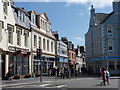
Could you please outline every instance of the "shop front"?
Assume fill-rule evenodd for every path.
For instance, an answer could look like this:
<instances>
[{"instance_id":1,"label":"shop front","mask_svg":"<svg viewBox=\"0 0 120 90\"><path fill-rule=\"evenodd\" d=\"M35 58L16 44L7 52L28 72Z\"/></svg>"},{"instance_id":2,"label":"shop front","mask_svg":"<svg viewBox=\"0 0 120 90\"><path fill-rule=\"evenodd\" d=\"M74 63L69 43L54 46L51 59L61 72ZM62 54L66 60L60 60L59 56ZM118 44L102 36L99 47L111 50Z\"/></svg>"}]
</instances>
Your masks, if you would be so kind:
<instances>
[{"instance_id":1,"label":"shop front","mask_svg":"<svg viewBox=\"0 0 120 90\"><path fill-rule=\"evenodd\" d=\"M29 49L25 49L14 47L9 47L9 50L13 50L12 51L12 52L9 52L8 55L8 72L12 72L10 73L14 76L15 75L25 76L23 75L29 74L29 60L30 54ZM13 51L14 49L15 51L13 53Z\"/></svg>"},{"instance_id":2,"label":"shop front","mask_svg":"<svg viewBox=\"0 0 120 90\"><path fill-rule=\"evenodd\" d=\"M55 64L55 57L47 57L47 56L43 56L41 58L39 61L36 57L36 56L34 56L34 63L33 63L34 65L33 65L34 67L33 68L34 68L34 72L35 74L40 74L40 71L42 69L42 72L43 74L47 74L48 73L48 69L53 69L54 68L54 64ZM41 65L41 66L40 66ZM41 68L40 68L41 67Z\"/></svg>"},{"instance_id":3,"label":"shop front","mask_svg":"<svg viewBox=\"0 0 120 90\"><path fill-rule=\"evenodd\" d=\"M59 57L58 59L58 63L57 67L59 68L64 67L68 68L68 58L64 57Z\"/></svg>"}]
</instances>

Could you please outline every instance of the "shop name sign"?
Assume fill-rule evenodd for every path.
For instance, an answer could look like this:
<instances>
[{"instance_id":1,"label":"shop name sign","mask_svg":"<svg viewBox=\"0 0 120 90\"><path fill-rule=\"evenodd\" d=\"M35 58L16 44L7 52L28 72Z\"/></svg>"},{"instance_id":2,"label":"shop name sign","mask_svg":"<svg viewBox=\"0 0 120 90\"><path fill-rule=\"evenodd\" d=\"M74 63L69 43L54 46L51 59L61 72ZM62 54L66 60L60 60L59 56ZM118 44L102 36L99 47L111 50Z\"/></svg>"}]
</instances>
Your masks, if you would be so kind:
<instances>
[{"instance_id":1,"label":"shop name sign","mask_svg":"<svg viewBox=\"0 0 120 90\"><path fill-rule=\"evenodd\" d=\"M23 52L28 52L30 50L28 49L19 48L17 47L10 46L7 48L11 51L16 51L21 50Z\"/></svg>"}]
</instances>

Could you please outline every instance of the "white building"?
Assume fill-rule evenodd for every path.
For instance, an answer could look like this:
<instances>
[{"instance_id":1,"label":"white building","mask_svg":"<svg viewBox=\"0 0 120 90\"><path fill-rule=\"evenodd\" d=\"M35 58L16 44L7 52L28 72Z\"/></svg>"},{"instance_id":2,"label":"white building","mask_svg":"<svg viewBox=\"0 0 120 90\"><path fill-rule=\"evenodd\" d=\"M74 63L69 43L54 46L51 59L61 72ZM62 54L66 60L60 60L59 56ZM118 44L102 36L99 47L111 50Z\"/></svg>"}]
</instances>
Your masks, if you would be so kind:
<instances>
[{"instance_id":1,"label":"white building","mask_svg":"<svg viewBox=\"0 0 120 90\"><path fill-rule=\"evenodd\" d=\"M78 44L76 51L76 70L80 72L81 72L81 67L85 67L86 66L85 55L84 46L79 46Z\"/></svg>"},{"instance_id":2,"label":"white building","mask_svg":"<svg viewBox=\"0 0 120 90\"><path fill-rule=\"evenodd\" d=\"M40 59L39 61L36 57L36 50L37 48L41 48L42 50L42 64L41 62L43 73L47 73L47 71L49 68L53 68L55 65L55 38L51 30L51 23L50 23L48 18L46 14L47 13L38 14L34 11L29 11L28 14L29 12L31 22L32 34L31 33L32 37L31 35L32 43L31 41L32 45L32 59L33 63L32 61L33 71L35 73L40 73Z\"/></svg>"},{"instance_id":3,"label":"white building","mask_svg":"<svg viewBox=\"0 0 120 90\"><path fill-rule=\"evenodd\" d=\"M2 77L6 77L4 76L9 72L11 72L12 75L20 75L22 76L26 74L31 73L31 61L30 52L31 46L30 44L31 40L30 25L28 17L26 11L20 8L17 8L12 5L11 4L9 0L0 1L0 6L2 6L0 10L1 14L0 15L0 47L2 50L2 68Z\"/></svg>"},{"instance_id":4,"label":"white building","mask_svg":"<svg viewBox=\"0 0 120 90\"><path fill-rule=\"evenodd\" d=\"M0 16L0 47L2 51L0 52L2 61L2 66L1 64L2 70L1 69L0 71L2 71L2 76L6 76L5 75L8 71L8 66L9 68L8 64L9 66L8 62L9 64L9 51L8 47L9 47L8 39L9 37L13 38L14 37L10 36L7 35L12 33L8 30L10 29L12 32L14 30L15 22L15 21L12 8L11 7L10 1L8 0L0 0L0 7L1 5L0 13L1 11ZM10 26L12 27L9 27Z\"/></svg>"}]
</instances>

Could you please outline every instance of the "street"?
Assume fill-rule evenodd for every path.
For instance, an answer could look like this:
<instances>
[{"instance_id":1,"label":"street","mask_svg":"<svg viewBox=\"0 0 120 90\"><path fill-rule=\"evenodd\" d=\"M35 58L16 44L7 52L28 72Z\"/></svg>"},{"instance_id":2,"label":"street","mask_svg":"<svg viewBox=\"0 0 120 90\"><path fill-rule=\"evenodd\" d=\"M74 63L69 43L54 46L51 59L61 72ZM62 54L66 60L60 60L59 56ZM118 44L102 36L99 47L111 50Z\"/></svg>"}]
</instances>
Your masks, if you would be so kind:
<instances>
[{"instance_id":1,"label":"street","mask_svg":"<svg viewBox=\"0 0 120 90\"><path fill-rule=\"evenodd\" d=\"M110 89L111 87L111 90L115 90L113 89L117 90L119 86L119 78L117 77L111 77L110 81L110 85L102 86L100 85L101 79L102 78L88 77L83 77L85 78L81 77L83 78L73 78L69 80L70 79L58 79L56 82L54 77L48 80L49 79L44 80L46 81L40 82L33 83L33 82L32 78L31 81L29 80L30 81L29 84L22 84L22 83L17 85L13 84L14 85L9 85L7 86L3 85L3 90L5 90L9 88L9 89L26 88L26 89L29 88L42 88L42 89L46 88L46 89L48 88L57 89L55 88L65 90L68 88L73 88L77 89L80 88L78 89L83 88L87 88L85 89L91 88L96 89L94 88L100 89L104 89L102 88L106 89ZM38 80L37 78L36 80Z\"/></svg>"}]
</instances>

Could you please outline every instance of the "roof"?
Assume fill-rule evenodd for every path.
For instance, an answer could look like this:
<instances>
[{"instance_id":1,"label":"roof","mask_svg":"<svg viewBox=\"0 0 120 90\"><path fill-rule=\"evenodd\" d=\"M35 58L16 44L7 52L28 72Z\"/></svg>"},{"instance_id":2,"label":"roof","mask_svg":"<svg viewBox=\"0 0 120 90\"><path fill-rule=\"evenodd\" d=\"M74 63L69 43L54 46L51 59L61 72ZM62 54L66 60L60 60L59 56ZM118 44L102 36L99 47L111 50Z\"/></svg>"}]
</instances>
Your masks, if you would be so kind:
<instances>
[{"instance_id":1,"label":"roof","mask_svg":"<svg viewBox=\"0 0 120 90\"><path fill-rule=\"evenodd\" d=\"M96 13L94 17L94 19L96 23L96 24L100 24L101 23L108 17L108 14L102 13Z\"/></svg>"},{"instance_id":2,"label":"roof","mask_svg":"<svg viewBox=\"0 0 120 90\"><path fill-rule=\"evenodd\" d=\"M25 21L24 23L20 21L19 17L18 19L17 11L16 13L14 9L13 11L15 20L15 24L23 28L30 30L30 21L26 13L25 14L25 18L26 16ZM17 8L16 7L16 9L17 9ZM19 8L19 10L20 10L20 9Z\"/></svg>"},{"instance_id":3,"label":"roof","mask_svg":"<svg viewBox=\"0 0 120 90\"><path fill-rule=\"evenodd\" d=\"M95 22L96 24L100 24L107 20L114 12L109 13L111 14L101 13L96 13L94 17Z\"/></svg>"}]
</instances>

